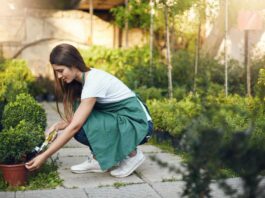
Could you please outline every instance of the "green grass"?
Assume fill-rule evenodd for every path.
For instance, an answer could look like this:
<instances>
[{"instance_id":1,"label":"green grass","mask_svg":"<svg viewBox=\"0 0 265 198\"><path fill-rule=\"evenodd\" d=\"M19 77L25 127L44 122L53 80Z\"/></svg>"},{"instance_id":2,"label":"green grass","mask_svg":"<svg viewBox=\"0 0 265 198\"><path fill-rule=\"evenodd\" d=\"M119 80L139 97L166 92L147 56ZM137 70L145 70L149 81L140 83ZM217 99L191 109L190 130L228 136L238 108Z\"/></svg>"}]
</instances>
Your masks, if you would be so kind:
<instances>
[{"instance_id":1,"label":"green grass","mask_svg":"<svg viewBox=\"0 0 265 198\"><path fill-rule=\"evenodd\" d=\"M56 161L52 161L50 162L46 162L37 172L31 173L29 174L28 183L27 185L18 187L12 187L7 185L4 181L2 177L2 175L0 175L0 191L18 191L46 189L53 189L57 187L58 186L62 185L63 180L62 179L61 180L57 171L58 167Z\"/></svg>"},{"instance_id":2,"label":"green grass","mask_svg":"<svg viewBox=\"0 0 265 198\"><path fill-rule=\"evenodd\" d=\"M127 185L128 185L128 184L121 182L116 182L112 185L116 188L118 188L123 187Z\"/></svg>"}]
</instances>

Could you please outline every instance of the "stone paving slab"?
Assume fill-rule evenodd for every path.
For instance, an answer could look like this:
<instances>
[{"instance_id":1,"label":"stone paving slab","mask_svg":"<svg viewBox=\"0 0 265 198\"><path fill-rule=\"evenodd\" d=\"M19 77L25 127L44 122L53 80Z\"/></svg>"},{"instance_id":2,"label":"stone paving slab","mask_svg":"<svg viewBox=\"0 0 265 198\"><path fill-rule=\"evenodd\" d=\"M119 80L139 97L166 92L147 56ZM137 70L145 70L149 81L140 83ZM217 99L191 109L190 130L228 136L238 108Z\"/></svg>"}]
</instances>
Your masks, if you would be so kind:
<instances>
[{"instance_id":1,"label":"stone paving slab","mask_svg":"<svg viewBox=\"0 0 265 198\"><path fill-rule=\"evenodd\" d=\"M0 198L15 198L15 192L0 192Z\"/></svg>"},{"instance_id":2,"label":"stone paving slab","mask_svg":"<svg viewBox=\"0 0 265 198\"><path fill-rule=\"evenodd\" d=\"M155 153L159 153L163 152L161 149L155 146L147 144L143 144L145 145L141 145L136 148L138 148L144 153L150 153L148 154Z\"/></svg>"},{"instance_id":3,"label":"stone paving slab","mask_svg":"<svg viewBox=\"0 0 265 198\"><path fill-rule=\"evenodd\" d=\"M16 198L88 198L84 189L56 189L52 190L39 190L33 191L17 192L16 194Z\"/></svg>"},{"instance_id":4,"label":"stone paving slab","mask_svg":"<svg viewBox=\"0 0 265 198\"><path fill-rule=\"evenodd\" d=\"M160 196L147 184L138 184L134 185L130 185L123 187L118 188L118 189L114 187L96 188L86 188L85 190L89 196L89 198L160 198Z\"/></svg>"},{"instance_id":5,"label":"stone paving slab","mask_svg":"<svg viewBox=\"0 0 265 198\"><path fill-rule=\"evenodd\" d=\"M177 181L175 182L156 182L151 184L153 189L162 197L165 198L178 198L182 197L181 195L184 188L184 184L186 184L182 181Z\"/></svg>"},{"instance_id":6,"label":"stone paving slab","mask_svg":"<svg viewBox=\"0 0 265 198\"><path fill-rule=\"evenodd\" d=\"M89 151L89 147L80 143L73 138L66 144L65 144L63 148L88 148Z\"/></svg>"},{"instance_id":7,"label":"stone paving slab","mask_svg":"<svg viewBox=\"0 0 265 198\"><path fill-rule=\"evenodd\" d=\"M59 155L59 158L68 157L83 157L83 159L89 155L90 155L91 152L89 148L88 147L76 148L68 147L70 148L66 147L65 147L61 149L54 155Z\"/></svg>"},{"instance_id":8,"label":"stone paving slab","mask_svg":"<svg viewBox=\"0 0 265 198\"><path fill-rule=\"evenodd\" d=\"M172 172L169 171L169 168L165 167L161 167L158 163L150 159L151 156L155 156L158 159L164 162L166 162L180 169L184 169L181 164L181 158L175 155L167 153L158 153L156 154L146 154L146 159L144 162L136 171L141 178L146 181L150 183L151 182L161 182L167 180L180 180L182 179L182 175L178 173Z\"/></svg>"},{"instance_id":9,"label":"stone paving slab","mask_svg":"<svg viewBox=\"0 0 265 198\"><path fill-rule=\"evenodd\" d=\"M111 176L109 172L101 173L94 173L76 174L71 172L70 169L71 166L77 164L81 163L87 158L83 157L78 157L74 156L76 157L67 157L59 158L62 163L59 167L58 171L60 175L60 178L64 180L63 185L66 188L72 188L76 187L81 188L86 187L90 187L109 186L107 185L113 186L114 183L118 182L127 183L125 184L139 183L143 183L144 181L134 174L128 177L124 178L116 178Z\"/></svg>"}]
</instances>

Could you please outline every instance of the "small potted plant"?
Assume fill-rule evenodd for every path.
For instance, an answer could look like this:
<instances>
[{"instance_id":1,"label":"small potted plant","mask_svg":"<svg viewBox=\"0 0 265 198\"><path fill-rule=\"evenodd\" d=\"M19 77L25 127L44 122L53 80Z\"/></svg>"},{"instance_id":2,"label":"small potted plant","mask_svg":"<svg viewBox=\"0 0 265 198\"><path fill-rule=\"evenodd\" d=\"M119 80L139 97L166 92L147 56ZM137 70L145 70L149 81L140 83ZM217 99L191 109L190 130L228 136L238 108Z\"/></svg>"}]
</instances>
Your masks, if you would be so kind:
<instances>
[{"instance_id":1,"label":"small potted plant","mask_svg":"<svg viewBox=\"0 0 265 198\"><path fill-rule=\"evenodd\" d=\"M46 126L46 117L44 109L34 100L34 98L27 94L21 94L16 97L16 100L8 103L4 108L2 122L4 129L0 133L0 169L3 173L3 176L7 183L12 186L24 185L26 182L26 172L25 163L29 154L31 154L32 150L44 140L44 130Z\"/></svg>"},{"instance_id":2,"label":"small potted plant","mask_svg":"<svg viewBox=\"0 0 265 198\"><path fill-rule=\"evenodd\" d=\"M5 180L9 185L13 186L17 186L26 184L27 172L25 166L26 159L28 154L30 154L34 147L39 144L43 141L43 132L40 126L35 126L31 123L30 123L23 120L14 128L5 129L0 132L0 169L2 170L3 176Z\"/></svg>"}]
</instances>

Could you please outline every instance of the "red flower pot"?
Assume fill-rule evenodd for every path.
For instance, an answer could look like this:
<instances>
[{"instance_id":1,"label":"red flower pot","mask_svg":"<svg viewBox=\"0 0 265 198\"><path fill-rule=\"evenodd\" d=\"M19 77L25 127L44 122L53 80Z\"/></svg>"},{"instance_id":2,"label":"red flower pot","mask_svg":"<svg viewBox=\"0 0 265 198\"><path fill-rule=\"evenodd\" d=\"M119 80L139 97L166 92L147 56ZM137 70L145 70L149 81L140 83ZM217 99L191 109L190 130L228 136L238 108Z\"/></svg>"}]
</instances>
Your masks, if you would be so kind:
<instances>
[{"instance_id":1,"label":"red flower pot","mask_svg":"<svg viewBox=\"0 0 265 198\"><path fill-rule=\"evenodd\" d=\"M10 165L0 164L0 168L3 174L3 177L4 179L9 185L14 186L18 186L25 185L27 180L27 169L25 168L25 164L20 164Z\"/></svg>"}]
</instances>

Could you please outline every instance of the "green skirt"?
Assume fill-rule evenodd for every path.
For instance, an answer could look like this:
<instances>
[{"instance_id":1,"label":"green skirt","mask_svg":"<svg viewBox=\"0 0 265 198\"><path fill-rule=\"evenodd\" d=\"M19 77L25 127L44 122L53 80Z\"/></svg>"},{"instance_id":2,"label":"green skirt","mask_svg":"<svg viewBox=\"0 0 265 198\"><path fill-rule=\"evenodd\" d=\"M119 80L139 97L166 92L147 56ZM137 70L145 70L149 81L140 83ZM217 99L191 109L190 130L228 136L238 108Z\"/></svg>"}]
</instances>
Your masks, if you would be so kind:
<instances>
[{"instance_id":1,"label":"green skirt","mask_svg":"<svg viewBox=\"0 0 265 198\"><path fill-rule=\"evenodd\" d=\"M83 126L83 129L85 132L94 154L101 167L102 171L108 169L115 165L126 157L129 153L133 151L136 147L144 138L147 134L148 130L148 122L145 113L136 97L132 97L115 103L104 104L100 103L96 103L91 113Z\"/></svg>"}]
</instances>

